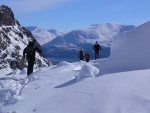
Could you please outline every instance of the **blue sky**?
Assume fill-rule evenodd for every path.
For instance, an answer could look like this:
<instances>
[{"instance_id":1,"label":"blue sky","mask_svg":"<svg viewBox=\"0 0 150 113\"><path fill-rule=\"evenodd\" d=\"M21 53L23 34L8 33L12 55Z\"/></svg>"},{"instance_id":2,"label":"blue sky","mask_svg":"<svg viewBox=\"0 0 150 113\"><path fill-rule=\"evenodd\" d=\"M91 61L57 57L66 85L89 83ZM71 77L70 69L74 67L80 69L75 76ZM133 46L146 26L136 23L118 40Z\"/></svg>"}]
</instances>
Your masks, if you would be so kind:
<instances>
[{"instance_id":1,"label":"blue sky","mask_svg":"<svg viewBox=\"0 0 150 113\"><path fill-rule=\"evenodd\" d=\"M20 23L21 25L26 26L37 26L46 29L55 29L62 32L69 31L76 29L87 27L93 24L96 24L110 22L129 24L135 25L137 26L145 22L150 20L150 0L0 0L0 4L2 5L3 4L8 6L13 10L15 17Z\"/></svg>"}]
</instances>

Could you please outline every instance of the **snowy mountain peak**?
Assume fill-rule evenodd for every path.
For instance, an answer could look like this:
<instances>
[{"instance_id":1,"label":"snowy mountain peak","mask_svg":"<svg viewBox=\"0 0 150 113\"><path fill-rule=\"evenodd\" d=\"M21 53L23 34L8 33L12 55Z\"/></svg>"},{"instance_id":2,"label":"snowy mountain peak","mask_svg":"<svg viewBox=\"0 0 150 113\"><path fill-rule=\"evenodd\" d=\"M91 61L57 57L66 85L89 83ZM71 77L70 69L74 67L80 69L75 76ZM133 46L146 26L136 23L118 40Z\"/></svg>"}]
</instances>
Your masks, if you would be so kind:
<instances>
[{"instance_id":1,"label":"snowy mountain peak","mask_svg":"<svg viewBox=\"0 0 150 113\"><path fill-rule=\"evenodd\" d=\"M61 32L56 31L58 30L52 29L47 30L51 33L56 35L56 36L61 35L65 34Z\"/></svg>"},{"instance_id":2,"label":"snowy mountain peak","mask_svg":"<svg viewBox=\"0 0 150 113\"><path fill-rule=\"evenodd\" d=\"M30 31L32 32L36 32L47 31L45 29L37 27L38 26L27 26L29 27L25 27Z\"/></svg>"},{"instance_id":3,"label":"snowy mountain peak","mask_svg":"<svg viewBox=\"0 0 150 113\"><path fill-rule=\"evenodd\" d=\"M90 26L94 26L96 27L103 26L108 26L106 27L113 26L119 26L124 25L126 24L118 23L101 23L99 24L94 24Z\"/></svg>"},{"instance_id":4,"label":"snowy mountain peak","mask_svg":"<svg viewBox=\"0 0 150 113\"><path fill-rule=\"evenodd\" d=\"M95 32L99 32L101 34L105 33L108 34L112 34L112 33L116 34L116 35L130 30L136 26L132 25L128 25L120 23L101 23L103 24L98 24L92 25L87 29L93 29L97 31Z\"/></svg>"},{"instance_id":5,"label":"snowy mountain peak","mask_svg":"<svg viewBox=\"0 0 150 113\"><path fill-rule=\"evenodd\" d=\"M8 6L2 5L0 7L0 25L8 25L6 26L11 25L15 25L15 20L14 15L12 11Z\"/></svg>"},{"instance_id":6,"label":"snowy mountain peak","mask_svg":"<svg viewBox=\"0 0 150 113\"><path fill-rule=\"evenodd\" d=\"M63 34L57 31L52 29L48 30L34 26L30 26L25 28L27 28L27 29L31 31L33 35L40 44L41 45L42 45L52 40L58 36Z\"/></svg>"},{"instance_id":7,"label":"snowy mountain peak","mask_svg":"<svg viewBox=\"0 0 150 113\"><path fill-rule=\"evenodd\" d=\"M38 26L29 26L25 28L32 32L33 31L38 28L36 27Z\"/></svg>"},{"instance_id":8,"label":"snowy mountain peak","mask_svg":"<svg viewBox=\"0 0 150 113\"><path fill-rule=\"evenodd\" d=\"M46 32L48 30L41 28L37 27L33 32L39 33L42 32Z\"/></svg>"}]
</instances>

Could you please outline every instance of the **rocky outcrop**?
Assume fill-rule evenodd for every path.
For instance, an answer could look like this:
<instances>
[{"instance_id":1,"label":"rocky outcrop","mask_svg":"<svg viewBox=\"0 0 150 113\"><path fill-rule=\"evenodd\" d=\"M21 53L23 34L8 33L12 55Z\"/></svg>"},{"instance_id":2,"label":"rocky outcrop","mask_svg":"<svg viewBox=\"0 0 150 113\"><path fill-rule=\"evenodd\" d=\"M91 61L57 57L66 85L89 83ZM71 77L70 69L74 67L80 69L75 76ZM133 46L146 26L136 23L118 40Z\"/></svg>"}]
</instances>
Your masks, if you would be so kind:
<instances>
[{"instance_id":1,"label":"rocky outcrop","mask_svg":"<svg viewBox=\"0 0 150 113\"><path fill-rule=\"evenodd\" d=\"M17 68L22 69L25 65L26 67L26 63L22 63L22 60L23 50L27 45L29 41L37 40L32 36L32 33L24 27L20 25L18 21L14 18L14 15L11 9L7 6L2 5L1 7L0 5L0 69L8 68L15 69ZM37 63L40 67L43 66L47 66L52 64L45 58L44 57L37 54L36 57L36 65ZM41 48L41 47L38 43L39 48Z\"/></svg>"},{"instance_id":2,"label":"rocky outcrop","mask_svg":"<svg viewBox=\"0 0 150 113\"><path fill-rule=\"evenodd\" d=\"M0 25L7 25L5 26L11 25L15 25L15 20L14 15L12 11L8 6L2 5L0 8Z\"/></svg>"}]
</instances>

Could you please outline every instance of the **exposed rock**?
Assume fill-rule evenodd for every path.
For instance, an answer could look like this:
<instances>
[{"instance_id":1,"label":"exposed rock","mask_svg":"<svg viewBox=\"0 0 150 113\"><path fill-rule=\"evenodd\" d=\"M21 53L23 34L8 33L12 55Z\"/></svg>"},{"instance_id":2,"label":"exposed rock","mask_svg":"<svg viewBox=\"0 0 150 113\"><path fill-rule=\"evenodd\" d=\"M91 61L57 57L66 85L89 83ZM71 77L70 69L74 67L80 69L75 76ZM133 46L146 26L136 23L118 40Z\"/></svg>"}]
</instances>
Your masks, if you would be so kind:
<instances>
[{"instance_id":1,"label":"exposed rock","mask_svg":"<svg viewBox=\"0 0 150 113\"><path fill-rule=\"evenodd\" d=\"M26 62L24 63L22 63L22 60L23 50L27 45L29 41L37 40L32 36L32 33L24 27L20 25L18 21L14 18L14 15L11 9L7 6L2 5L1 7L0 5L0 69L7 68L15 69L17 68L22 69L25 65L26 67ZM44 57L39 55L40 54L36 54L36 59L38 62L39 67L51 65L51 62L50 62L45 58ZM38 44L37 44L40 49L42 47Z\"/></svg>"},{"instance_id":2,"label":"exposed rock","mask_svg":"<svg viewBox=\"0 0 150 113\"><path fill-rule=\"evenodd\" d=\"M4 25L8 26L11 25L15 25L15 20L14 15L12 11L8 6L2 5L0 8L0 25Z\"/></svg>"}]
</instances>

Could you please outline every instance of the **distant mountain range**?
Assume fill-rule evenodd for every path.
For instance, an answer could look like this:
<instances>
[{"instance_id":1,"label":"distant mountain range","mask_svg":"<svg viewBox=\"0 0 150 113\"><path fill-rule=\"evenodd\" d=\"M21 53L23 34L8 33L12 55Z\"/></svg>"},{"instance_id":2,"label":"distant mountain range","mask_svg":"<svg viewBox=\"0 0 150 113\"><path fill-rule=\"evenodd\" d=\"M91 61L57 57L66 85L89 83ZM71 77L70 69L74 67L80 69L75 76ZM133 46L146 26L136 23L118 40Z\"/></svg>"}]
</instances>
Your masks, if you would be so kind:
<instances>
[{"instance_id":1,"label":"distant mountain range","mask_svg":"<svg viewBox=\"0 0 150 113\"><path fill-rule=\"evenodd\" d=\"M58 36L61 35L62 35L64 34L53 29L47 30L40 28L36 26L29 26L25 28L32 32L33 35L39 43L41 45L42 45L52 40Z\"/></svg>"},{"instance_id":2,"label":"distant mountain range","mask_svg":"<svg viewBox=\"0 0 150 113\"><path fill-rule=\"evenodd\" d=\"M92 56L94 54L92 48L96 41L98 41L102 47L102 50L101 57L108 57L110 54L110 46L113 41L117 35L123 34L123 33L127 32L132 29L136 27L132 25L119 24L117 23L104 23L102 24L95 24L90 26L90 27L78 29L79 30L72 30L72 31L65 34L58 32L54 30L56 32L51 32L47 30L42 29L35 27L33 28L35 29L31 29L32 27L30 29L27 27L32 33L39 42L40 43L42 43L42 47L47 57L64 57L68 58L72 57L76 57L77 54L79 49L83 47L84 51L88 51ZM51 35L46 35L49 34ZM45 39L46 41L43 40ZM43 43L46 42L45 44ZM41 30L38 30L39 29Z\"/></svg>"}]
</instances>

